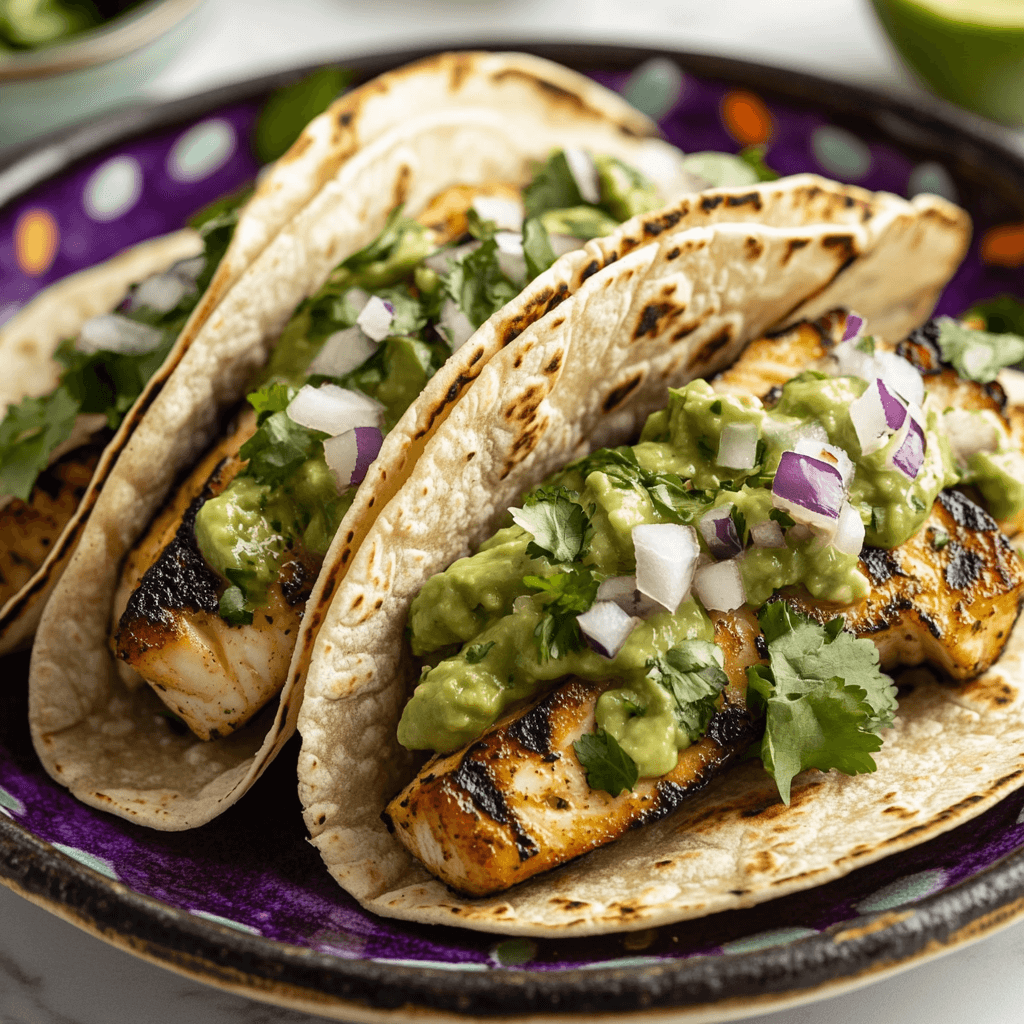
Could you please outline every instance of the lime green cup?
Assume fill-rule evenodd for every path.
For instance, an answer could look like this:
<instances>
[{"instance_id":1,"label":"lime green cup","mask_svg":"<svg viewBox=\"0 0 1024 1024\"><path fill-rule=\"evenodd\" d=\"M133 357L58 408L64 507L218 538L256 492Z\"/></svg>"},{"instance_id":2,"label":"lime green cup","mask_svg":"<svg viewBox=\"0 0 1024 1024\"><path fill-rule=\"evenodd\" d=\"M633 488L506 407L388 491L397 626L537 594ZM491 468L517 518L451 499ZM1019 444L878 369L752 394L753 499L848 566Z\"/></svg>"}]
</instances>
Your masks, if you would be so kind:
<instances>
[{"instance_id":1,"label":"lime green cup","mask_svg":"<svg viewBox=\"0 0 1024 1024\"><path fill-rule=\"evenodd\" d=\"M938 94L955 103L1015 127L1024 126L1024 0L872 0L877 15L896 48L913 70Z\"/></svg>"}]
</instances>

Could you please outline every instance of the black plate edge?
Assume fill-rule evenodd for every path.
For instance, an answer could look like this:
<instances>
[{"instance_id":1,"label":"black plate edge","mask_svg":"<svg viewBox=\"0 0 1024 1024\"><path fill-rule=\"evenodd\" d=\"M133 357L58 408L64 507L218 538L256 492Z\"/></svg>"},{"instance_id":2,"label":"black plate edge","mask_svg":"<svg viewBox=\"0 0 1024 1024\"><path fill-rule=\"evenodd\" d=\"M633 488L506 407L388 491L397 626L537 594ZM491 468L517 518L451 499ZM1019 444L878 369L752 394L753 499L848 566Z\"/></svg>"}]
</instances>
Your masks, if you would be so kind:
<instances>
[{"instance_id":1,"label":"black plate edge","mask_svg":"<svg viewBox=\"0 0 1024 1024\"><path fill-rule=\"evenodd\" d=\"M694 1009L744 998L809 995L820 986L865 974L877 978L879 962L892 967L943 944L964 942L972 924L993 918L992 929L1024 913L1024 903L1006 916L999 911L1024 897L1024 850L1015 852L970 879L900 911L881 911L781 947L725 957L703 956L642 967L543 972L504 970L460 973L455 987L451 971L343 959L244 934L134 892L73 860L0 815L0 876L14 889L62 907L61 912L95 934L129 939L150 956L216 983L237 982L238 973L311 993L310 1013L325 997L365 1009L489 1017L544 1013L574 1018L581 1014ZM916 147L901 139L901 147L942 151L965 171L984 168L990 177L995 163L1010 189L1024 191L1024 155L1009 131L931 98L901 98L800 72L736 59L647 47L469 40L445 48L518 49L582 68L626 69L655 56L670 59L698 77L719 79L772 96L817 107L826 94L831 113L873 120L881 135L892 135L893 116L917 137ZM434 46L318 62L152 106L122 108L76 128L59 130L11 154L0 154L0 210L6 204L5 183L21 169L22 182L11 199L112 144L198 116L220 106L251 99L325 64L341 63L367 76L438 51ZM169 928L195 942L188 950L168 943ZM49 164L39 156L51 152Z\"/></svg>"}]
</instances>

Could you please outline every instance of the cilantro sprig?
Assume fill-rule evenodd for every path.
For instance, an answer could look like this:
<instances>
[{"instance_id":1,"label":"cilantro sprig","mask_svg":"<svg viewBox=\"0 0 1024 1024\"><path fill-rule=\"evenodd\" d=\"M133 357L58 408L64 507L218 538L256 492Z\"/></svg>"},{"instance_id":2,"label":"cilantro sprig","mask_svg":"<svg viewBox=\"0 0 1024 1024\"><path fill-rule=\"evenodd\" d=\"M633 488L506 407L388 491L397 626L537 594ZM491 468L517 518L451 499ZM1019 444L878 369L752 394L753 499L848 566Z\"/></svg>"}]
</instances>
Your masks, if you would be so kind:
<instances>
[{"instance_id":1,"label":"cilantro sprig","mask_svg":"<svg viewBox=\"0 0 1024 1024\"><path fill-rule=\"evenodd\" d=\"M612 735L600 729L594 733L582 735L573 745L574 752L585 771L588 784L592 790L602 790L616 798L622 791L632 790L639 777L638 767L630 755L624 751Z\"/></svg>"},{"instance_id":2,"label":"cilantro sprig","mask_svg":"<svg viewBox=\"0 0 1024 1024\"><path fill-rule=\"evenodd\" d=\"M881 729L891 725L896 708L895 686L879 669L877 648L871 641L857 638L845 631L840 617L823 626L798 613L780 601L765 606L757 615L768 646L769 664L748 668L749 698L751 706L765 711L766 725L760 753L765 769L774 777L784 803L789 804L792 780L800 771L813 767L826 772L833 768L851 775L874 771L877 767L871 755L881 749Z\"/></svg>"},{"instance_id":3,"label":"cilantro sprig","mask_svg":"<svg viewBox=\"0 0 1024 1024\"><path fill-rule=\"evenodd\" d=\"M716 708L719 695L728 684L728 678L723 668L719 649L713 643L697 640L688 640L647 661L648 677L659 684L673 696L677 723L686 733L691 743L695 742L705 734Z\"/></svg>"},{"instance_id":4,"label":"cilantro sprig","mask_svg":"<svg viewBox=\"0 0 1024 1024\"><path fill-rule=\"evenodd\" d=\"M593 604L600 584L588 567L573 565L549 577L524 576L524 584L530 589L545 595L549 599L545 606L545 612L535 632L535 638L541 660L559 659L583 646L576 616L587 611Z\"/></svg>"},{"instance_id":5,"label":"cilantro sprig","mask_svg":"<svg viewBox=\"0 0 1024 1024\"><path fill-rule=\"evenodd\" d=\"M961 377L983 383L988 383L996 379L1000 369L1024 361L1024 339L1014 334L996 334L967 328L948 317L941 317L936 320L939 330L938 343L943 360L953 365Z\"/></svg>"}]
</instances>

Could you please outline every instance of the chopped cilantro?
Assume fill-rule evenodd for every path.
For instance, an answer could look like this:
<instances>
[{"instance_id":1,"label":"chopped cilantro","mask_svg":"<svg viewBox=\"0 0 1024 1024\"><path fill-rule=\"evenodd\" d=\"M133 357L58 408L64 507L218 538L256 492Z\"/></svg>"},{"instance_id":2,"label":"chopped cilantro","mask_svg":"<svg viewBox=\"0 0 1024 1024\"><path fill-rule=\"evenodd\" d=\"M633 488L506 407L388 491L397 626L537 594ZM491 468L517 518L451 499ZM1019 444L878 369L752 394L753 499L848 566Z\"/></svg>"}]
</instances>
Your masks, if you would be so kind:
<instances>
[{"instance_id":1,"label":"chopped cilantro","mask_svg":"<svg viewBox=\"0 0 1024 1024\"><path fill-rule=\"evenodd\" d=\"M754 170L759 182L775 181L781 176L769 167L765 161L766 151L765 146L749 146L740 151L737 157Z\"/></svg>"},{"instance_id":2,"label":"chopped cilantro","mask_svg":"<svg viewBox=\"0 0 1024 1024\"><path fill-rule=\"evenodd\" d=\"M455 260L444 281L445 292L456 302L475 328L481 326L492 314L512 300L519 292L519 287L505 276L500 267L496 240L492 236L483 240L477 249Z\"/></svg>"},{"instance_id":3,"label":"chopped cilantro","mask_svg":"<svg viewBox=\"0 0 1024 1024\"><path fill-rule=\"evenodd\" d=\"M467 647L465 652L466 660L469 664L477 664L484 660L489 652L495 645L496 641L488 641L490 642L479 644L474 644Z\"/></svg>"},{"instance_id":4,"label":"chopped cilantro","mask_svg":"<svg viewBox=\"0 0 1024 1024\"><path fill-rule=\"evenodd\" d=\"M304 126L324 110L352 81L352 71L339 67L323 67L273 92L262 107L253 134L253 148L260 163L270 163L284 154L299 136Z\"/></svg>"},{"instance_id":5,"label":"chopped cilantro","mask_svg":"<svg viewBox=\"0 0 1024 1024\"><path fill-rule=\"evenodd\" d=\"M599 584L590 570L578 565L574 565L549 577L525 576L524 583L528 588L544 594L547 599L545 613L535 629L534 635L540 660L558 659L574 651L582 649L583 643L576 617L590 608L595 600Z\"/></svg>"},{"instance_id":6,"label":"chopped cilantro","mask_svg":"<svg viewBox=\"0 0 1024 1024\"><path fill-rule=\"evenodd\" d=\"M232 625L251 625L253 621L253 610L247 606L247 601L242 589L239 585L232 585L226 589L221 597L219 605L219 614L227 622Z\"/></svg>"},{"instance_id":7,"label":"chopped cilantro","mask_svg":"<svg viewBox=\"0 0 1024 1024\"><path fill-rule=\"evenodd\" d=\"M586 773L588 784L592 790L602 790L614 797L626 790L631 790L639 777L637 765L612 736L602 729L592 734L585 734L573 744L574 751Z\"/></svg>"},{"instance_id":8,"label":"chopped cilantro","mask_svg":"<svg viewBox=\"0 0 1024 1024\"><path fill-rule=\"evenodd\" d=\"M536 166L531 182L523 189L523 198L527 216L536 217L549 210L558 210L582 205L584 201L569 167L563 151L555 151L545 163Z\"/></svg>"},{"instance_id":9,"label":"chopped cilantro","mask_svg":"<svg viewBox=\"0 0 1024 1024\"><path fill-rule=\"evenodd\" d=\"M539 218L531 217L525 220L523 228L523 250L527 268L527 276L531 280L542 273L555 262L556 256L551 245L549 234Z\"/></svg>"},{"instance_id":10,"label":"chopped cilantro","mask_svg":"<svg viewBox=\"0 0 1024 1024\"><path fill-rule=\"evenodd\" d=\"M1021 362L1024 358L1024 339L1014 334L995 334L967 328L948 317L940 317L935 321L939 328L938 342L943 360L952 364L962 378L984 383L994 381L1000 369Z\"/></svg>"},{"instance_id":11,"label":"chopped cilantro","mask_svg":"<svg viewBox=\"0 0 1024 1024\"><path fill-rule=\"evenodd\" d=\"M728 683L728 678L722 666L721 655L717 646L706 641L688 640L647 661L648 677L666 689L674 697L676 718L679 725L687 734L692 743L704 735L716 709L718 696Z\"/></svg>"},{"instance_id":12,"label":"chopped cilantro","mask_svg":"<svg viewBox=\"0 0 1024 1024\"><path fill-rule=\"evenodd\" d=\"M711 465L715 464L717 456L706 437L702 436L697 440L697 446L699 454L704 461Z\"/></svg>"},{"instance_id":13,"label":"chopped cilantro","mask_svg":"<svg viewBox=\"0 0 1024 1024\"><path fill-rule=\"evenodd\" d=\"M710 411L712 414L719 415L723 412L723 402L719 399L713 402L710 407Z\"/></svg>"},{"instance_id":14,"label":"chopped cilantro","mask_svg":"<svg viewBox=\"0 0 1024 1024\"><path fill-rule=\"evenodd\" d=\"M533 539L526 553L532 557L545 557L557 563L573 563L581 558L592 530L590 515L576 499L579 495L564 488L540 490L526 497L523 507L509 509L514 522L532 535Z\"/></svg>"},{"instance_id":15,"label":"chopped cilantro","mask_svg":"<svg viewBox=\"0 0 1024 1024\"><path fill-rule=\"evenodd\" d=\"M328 435L321 431L312 430L297 423L288 416L285 410L296 390L286 385L272 384L248 396L249 400L258 413L258 429L240 449L240 457L249 461L244 473L254 478L258 483L272 485L281 484L305 462L322 451L322 442Z\"/></svg>"},{"instance_id":16,"label":"chopped cilantro","mask_svg":"<svg viewBox=\"0 0 1024 1024\"><path fill-rule=\"evenodd\" d=\"M950 536L945 530L939 529L935 529L932 536L932 546L934 550L939 551L943 550L950 543Z\"/></svg>"},{"instance_id":17,"label":"chopped cilantro","mask_svg":"<svg viewBox=\"0 0 1024 1024\"><path fill-rule=\"evenodd\" d=\"M786 528L794 526L795 522L790 515L783 510L779 509L772 509L769 513L769 519L778 523L781 527Z\"/></svg>"},{"instance_id":18,"label":"chopped cilantro","mask_svg":"<svg viewBox=\"0 0 1024 1024\"><path fill-rule=\"evenodd\" d=\"M760 755L765 768L775 779L783 801L789 804L791 781L800 771L812 767L825 771L834 768L851 775L876 770L871 754L881 749L880 729L891 725L896 708L895 686L878 668L878 650L869 640L857 638L842 630L842 620L834 620L824 627L799 614L780 601L765 606L757 615L768 644L769 664L748 669L749 693L752 706L762 705L767 717Z\"/></svg>"},{"instance_id":19,"label":"chopped cilantro","mask_svg":"<svg viewBox=\"0 0 1024 1024\"><path fill-rule=\"evenodd\" d=\"M52 451L71 435L80 406L64 387L58 387L53 393L41 398L25 398L17 405L9 405L6 415L0 424L0 494L12 495L27 502L38 475L47 467Z\"/></svg>"}]
</instances>

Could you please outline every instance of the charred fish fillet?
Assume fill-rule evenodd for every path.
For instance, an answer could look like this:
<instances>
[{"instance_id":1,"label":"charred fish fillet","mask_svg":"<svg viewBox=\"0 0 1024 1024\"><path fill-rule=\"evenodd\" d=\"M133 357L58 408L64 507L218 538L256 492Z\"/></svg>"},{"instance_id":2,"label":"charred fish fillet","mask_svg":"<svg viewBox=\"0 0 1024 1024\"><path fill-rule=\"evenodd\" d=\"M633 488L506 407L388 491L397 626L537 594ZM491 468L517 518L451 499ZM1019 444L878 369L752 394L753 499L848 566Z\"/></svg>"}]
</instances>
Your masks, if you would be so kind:
<instances>
[{"instance_id":1,"label":"charred fish fillet","mask_svg":"<svg viewBox=\"0 0 1024 1024\"><path fill-rule=\"evenodd\" d=\"M251 719L284 684L292 650L287 638L295 635L318 568L307 554L286 560L280 580L270 588L268 605L256 612L251 625L230 625L219 614L219 601L228 584L203 560L194 535L195 514L206 500L222 492L242 467L237 451L254 429L249 416L234 434L217 445L195 469L131 554L124 570L117 608L123 607L112 643L117 659L152 686L166 705L203 740L227 735Z\"/></svg>"},{"instance_id":2,"label":"charred fish fillet","mask_svg":"<svg viewBox=\"0 0 1024 1024\"><path fill-rule=\"evenodd\" d=\"M526 711L507 717L466 749L432 759L386 809L384 820L404 846L453 889L472 896L490 895L623 836L632 829L664 816L722 772L756 737L757 725L745 707L746 669L759 661L759 631L749 610L714 614L715 642L725 652L725 668L730 680L724 703L703 739L682 751L676 769L661 778L640 780L634 790L614 797L591 789L571 745L584 733L594 731L596 699L615 682L570 681ZM917 535L894 550L866 549L859 568L873 584L868 598L853 607L815 601L804 594L782 594L791 605L823 622L843 614L848 629L875 642L885 667L931 662L955 678L969 678L988 668L1003 650L1024 598L1024 566L990 517L958 492L946 491ZM938 551L934 541L941 533L949 538Z\"/></svg>"},{"instance_id":3,"label":"charred fish fillet","mask_svg":"<svg viewBox=\"0 0 1024 1024\"><path fill-rule=\"evenodd\" d=\"M526 710L509 715L464 750L431 760L408 787L389 805L383 817L390 830L428 869L460 892L476 896L492 894L606 844L635 828L666 816L686 798L702 789L755 740L759 726L746 707L746 667L758 661L755 641L759 631L751 613L716 617L715 642L723 649L729 685L704 737L683 751L674 770L658 779L640 779L635 788L616 797L590 787L572 746L583 734L595 731L594 712L599 695L617 682L573 679Z\"/></svg>"}]
</instances>

